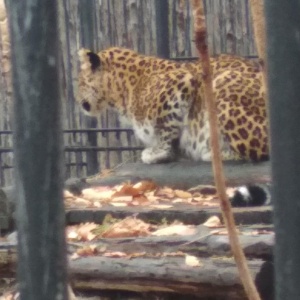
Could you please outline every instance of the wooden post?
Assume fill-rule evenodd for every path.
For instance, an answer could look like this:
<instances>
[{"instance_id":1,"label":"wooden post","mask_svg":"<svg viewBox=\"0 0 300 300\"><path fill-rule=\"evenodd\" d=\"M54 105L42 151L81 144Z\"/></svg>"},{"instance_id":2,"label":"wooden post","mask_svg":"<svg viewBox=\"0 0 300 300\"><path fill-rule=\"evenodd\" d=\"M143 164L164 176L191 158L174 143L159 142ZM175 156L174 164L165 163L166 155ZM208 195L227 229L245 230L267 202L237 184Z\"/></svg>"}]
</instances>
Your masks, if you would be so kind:
<instances>
[{"instance_id":1,"label":"wooden post","mask_svg":"<svg viewBox=\"0 0 300 300\"><path fill-rule=\"evenodd\" d=\"M67 299L67 289L66 285L67 275L66 263L65 222L63 199L62 195L63 183L63 142L61 128L60 108L61 94L61 82L59 74L60 59L59 55L58 12L58 4L56 0L25 0L21 1L8 1L8 11L9 15L12 49L12 63L14 99L14 138L15 170L17 193L18 263L18 275L21 300L40 300Z\"/></svg>"},{"instance_id":2,"label":"wooden post","mask_svg":"<svg viewBox=\"0 0 300 300\"><path fill-rule=\"evenodd\" d=\"M227 228L232 252L235 259L240 276L247 295L250 300L256 300L261 299L259 295L252 279L249 269L247 265L245 256L240 245L231 207L229 200L226 193L225 179L223 170L222 157L220 152L218 128L216 110L216 106L213 92L212 75L210 64L210 58L206 41L207 37L206 28L204 9L202 0L192 0L193 13L194 19L195 42L202 63L203 81L206 108L207 108L210 126L210 137L214 175L216 186L220 200L220 205L224 219Z\"/></svg>"},{"instance_id":3,"label":"wooden post","mask_svg":"<svg viewBox=\"0 0 300 300\"><path fill-rule=\"evenodd\" d=\"M299 237L300 219L300 187L299 183L300 165L300 137L299 133L300 123L300 103L299 99L300 91L300 52L299 43L300 21L299 15L300 7L300 2L296 0L283 1L277 0L265 1L267 33L268 79L269 88L271 147L271 159L273 183L274 221L276 235L275 256L275 292L277 300L298 300L300 293L299 279L300 275L300 241Z\"/></svg>"}]
</instances>

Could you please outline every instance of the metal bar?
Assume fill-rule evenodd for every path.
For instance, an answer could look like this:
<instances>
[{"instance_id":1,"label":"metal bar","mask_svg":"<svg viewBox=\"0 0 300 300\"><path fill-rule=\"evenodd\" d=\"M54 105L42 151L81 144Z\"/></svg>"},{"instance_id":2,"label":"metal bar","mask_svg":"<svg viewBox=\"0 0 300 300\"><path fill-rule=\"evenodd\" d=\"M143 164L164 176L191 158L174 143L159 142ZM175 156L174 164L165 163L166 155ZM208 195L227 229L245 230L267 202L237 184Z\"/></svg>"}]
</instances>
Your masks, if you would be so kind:
<instances>
[{"instance_id":1,"label":"metal bar","mask_svg":"<svg viewBox=\"0 0 300 300\"><path fill-rule=\"evenodd\" d=\"M132 129L120 128L104 128L100 129L94 128L88 128L86 129L68 129L63 131L63 133L68 134L79 133L83 133L94 132L101 133L118 132L133 132L133 130ZM4 131L0 131L0 135L3 134L12 135L13 133L13 131L9 130L2 130Z\"/></svg>"},{"instance_id":2,"label":"metal bar","mask_svg":"<svg viewBox=\"0 0 300 300\"><path fill-rule=\"evenodd\" d=\"M32 0L24 1L8 1L10 27L11 31L14 101L14 145L16 169L15 174L16 179L18 244L18 273L20 296L20 300L40 300L67 299L67 290L66 286L67 278L65 230L65 217L62 193L63 189L63 155L62 148L63 142L61 128L60 92L62 89L59 70L60 60L58 22L58 4L57 0L42 1Z\"/></svg>"},{"instance_id":3,"label":"metal bar","mask_svg":"<svg viewBox=\"0 0 300 300\"><path fill-rule=\"evenodd\" d=\"M299 236L300 220L300 138L299 130L300 126L300 103L299 99L300 91L300 50L299 43L300 21L299 15L300 7L300 0L283 1L279 0L265 1L267 31L268 77L270 112L271 148L273 187L274 217L274 222L276 235L275 254L275 292L277 300L298 300L300 293L299 279L300 275L300 240Z\"/></svg>"},{"instance_id":4,"label":"metal bar","mask_svg":"<svg viewBox=\"0 0 300 300\"><path fill-rule=\"evenodd\" d=\"M0 182L2 185L5 181L5 177L4 174L5 166L2 165L2 154L0 151Z\"/></svg>"},{"instance_id":5,"label":"metal bar","mask_svg":"<svg viewBox=\"0 0 300 300\"><path fill-rule=\"evenodd\" d=\"M134 147L129 147L123 146L125 147L120 146L116 147L106 147L90 146L84 147L86 146L80 147L81 146L76 146L68 147L68 146L63 149L63 150L67 152L76 152L95 151L99 151L97 152L104 151L102 152L109 151L132 151L141 150L145 148L143 147L136 146ZM13 152L13 149L11 148L4 148L0 147L0 153L9 153Z\"/></svg>"},{"instance_id":6,"label":"metal bar","mask_svg":"<svg viewBox=\"0 0 300 300\"><path fill-rule=\"evenodd\" d=\"M82 167L86 166L86 163L82 162L84 163L67 163L64 165L68 167L71 166L75 167L78 166ZM0 164L0 168L7 169L12 169L16 167L13 165L5 165L1 166Z\"/></svg>"},{"instance_id":7,"label":"metal bar","mask_svg":"<svg viewBox=\"0 0 300 300\"><path fill-rule=\"evenodd\" d=\"M155 2L156 20L156 30L157 50L157 54L159 57L166 58L170 58L169 34L168 17L169 13L169 9L168 0L156 0Z\"/></svg>"},{"instance_id":8,"label":"metal bar","mask_svg":"<svg viewBox=\"0 0 300 300\"><path fill-rule=\"evenodd\" d=\"M95 151L99 151L97 152L104 151L110 151L108 152L115 151L124 151L141 150L145 148L143 147L111 147L113 146L107 147L95 147L92 146L88 147L66 147L64 150L67 152L76 152Z\"/></svg>"}]
</instances>

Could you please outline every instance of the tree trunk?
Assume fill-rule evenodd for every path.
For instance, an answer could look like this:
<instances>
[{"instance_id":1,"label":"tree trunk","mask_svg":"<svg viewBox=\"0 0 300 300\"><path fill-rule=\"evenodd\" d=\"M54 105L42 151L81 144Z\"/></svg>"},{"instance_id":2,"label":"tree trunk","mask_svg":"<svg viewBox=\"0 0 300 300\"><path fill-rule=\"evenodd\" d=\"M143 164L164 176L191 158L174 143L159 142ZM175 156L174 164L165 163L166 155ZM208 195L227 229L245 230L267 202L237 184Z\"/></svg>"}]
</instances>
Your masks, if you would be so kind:
<instances>
[{"instance_id":1,"label":"tree trunk","mask_svg":"<svg viewBox=\"0 0 300 300\"><path fill-rule=\"evenodd\" d=\"M273 185L274 219L276 234L275 259L276 274L275 279L276 299L285 299L294 300L299 299L300 291L299 279L300 275L300 241L299 237L300 219L300 187L299 183L300 165L300 141L299 137L300 117L300 103L299 99L300 89L299 81L300 77L300 58L299 43L300 21L299 15L300 7L299 1L291 0L287 1L274 0L265 2L268 40L268 78L269 82L270 114L271 147Z\"/></svg>"},{"instance_id":2,"label":"tree trunk","mask_svg":"<svg viewBox=\"0 0 300 300\"><path fill-rule=\"evenodd\" d=\"M20 285L20 300L40 300L67 299L67 278L65 236L65 219L62 195L63 183L62 176L63 154L62 149L63 145L60 114L61 90L59 44L57 0L41 1L25 0L27 1L8 1L8 8L11 33L15 124L14 133L14 143L17 210L16 208L18 235L18 278Z\"/></svg>"}]
</instances>

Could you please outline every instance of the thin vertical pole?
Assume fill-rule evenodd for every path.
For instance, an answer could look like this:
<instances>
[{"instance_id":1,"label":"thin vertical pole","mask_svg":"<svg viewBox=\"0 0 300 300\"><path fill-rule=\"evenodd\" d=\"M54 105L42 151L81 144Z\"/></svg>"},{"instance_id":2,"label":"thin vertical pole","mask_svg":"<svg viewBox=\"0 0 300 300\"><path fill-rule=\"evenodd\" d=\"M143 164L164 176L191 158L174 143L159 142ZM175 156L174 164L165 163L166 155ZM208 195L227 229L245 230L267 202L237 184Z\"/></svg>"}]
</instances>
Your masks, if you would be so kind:
<instances>
[{"instance_id":1,"label":"thin vertical pole","mask_svg":"<svg viewBox=\"0 0 300 300\"><path fill-rule=\"evenodd\" d=\"M8 1L12 50L14 102L14 138L15 170L17 193L18 264L18 275L21 300L40 300L67 299L66 280L67 276L66 265L66 248L64 232L65 218L62 195L63 183L62 167L63 163L63 143L61 127L61 114L60 105L62 88L59 73L59 66L61 62L59 55L58 10L57 0L23 0L21 1Z\"/></svg>"},{"instance_id":2,"label":"thin vertical pole","mask_svg":"<svg viewBox=\"0 0 300 300\"><path fill-rule=\"evenodd\" d=\"M299 16L300 8L300 0L294 0L284 1L276 0L265 1L267 36L267 56L270 112L271 149L273 185L274 215L274 222L276 235L275 258L275 292L277 300L298 300L300 296L300 238L299 234L300 222L300 103L299 99L300 91L300 20Z\"/></svg>"},{"instance_id":3,"label":"thin vertical pole","mask_svg":"<svg viewBox=\"0 0 300 300\"><path fill-rule=\"evenodd\" d=\"M95 49L96 40L95 25L95 12L94 14L95 6L95 2L92 0L81 0L78 2L79 8L82 31L81 34L81 42L82 46L89 49L93 51L97 51L99 49ZM98 153L95 151L89 151L86 156L87 158L87 175L91 175L96 174L99 170ZM87 128L97 128L98 124L97 119L92 117L84 116L84 123ZM87 146L92 146L97 147L97 133L91 132L87 134Z\"/></svg>"}]
</instances>

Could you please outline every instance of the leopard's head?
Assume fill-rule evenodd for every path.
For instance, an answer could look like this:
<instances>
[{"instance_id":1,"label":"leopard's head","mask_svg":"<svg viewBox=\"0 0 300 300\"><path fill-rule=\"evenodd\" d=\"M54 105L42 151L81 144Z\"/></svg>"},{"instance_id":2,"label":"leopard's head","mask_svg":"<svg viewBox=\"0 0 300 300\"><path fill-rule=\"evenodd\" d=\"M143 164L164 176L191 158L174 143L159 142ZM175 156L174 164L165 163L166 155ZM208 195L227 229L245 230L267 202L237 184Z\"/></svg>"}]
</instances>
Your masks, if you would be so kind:
<instances>
[{"instance_id":1,"label":"leopard's head","mask_svg":"<svg viewBox=\"0 0 300 300\"><path fill-rule=\"evenodd\" d=\"M105 72L100 58L98 54L86 49L80 49L78 53L79 57L80 65L80 70L78 76L78 94L77 101L85 113L91 116L95 116L99 114L107 105L107 92L104 86L104 80Z\"/></svg>"}]
</instances>

